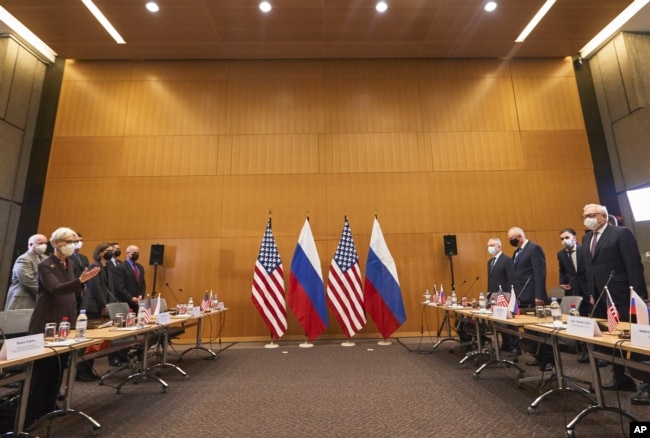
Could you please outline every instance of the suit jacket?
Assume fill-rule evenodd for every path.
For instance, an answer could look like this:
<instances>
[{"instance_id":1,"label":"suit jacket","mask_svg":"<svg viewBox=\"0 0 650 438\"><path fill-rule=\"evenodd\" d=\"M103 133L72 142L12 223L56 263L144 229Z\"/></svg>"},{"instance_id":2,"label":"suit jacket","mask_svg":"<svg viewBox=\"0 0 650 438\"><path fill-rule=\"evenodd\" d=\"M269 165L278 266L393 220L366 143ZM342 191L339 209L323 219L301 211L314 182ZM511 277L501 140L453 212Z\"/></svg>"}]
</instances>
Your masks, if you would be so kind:
<instances>
[{"instance_id":1,"label":"suit jacket","mask_svg":"<svg viewBox=\"0 0 650 438\"><path fill-rule=\"evenodd\" d=\"M75 277L79 278L81 275L84 269L90 265L89 259L84 255L79 253L71 256L67 259L73 264L73 270Z\"/></svg>"},{"instance_id":2,"label":"suit jacket","mask_svg":"<svg viewBox=\"0 0 650 438\"><path fill-rule=\"evenodd\" d=\"M139 282L136 278L135 273L129 261L124 261L114 268L115 278L115 285L116 295L120 301L128 302L132 309L137 310L138 304L130 302L132 298L140 296L144 297L146 293L146 283L144 273L144 269L142 265L136 262L134 266L138 269L139 275Z\"/></svg>"},{"instance_id":3,"label":"suit jacket","mask_svg":"<svg viewBox=\"0 0 650 438\"><path fill-rule=\"evenodd\" d=\"M644 278L644 270L637 242L631 231L624 227L616 227L608 225L604 230L598 241L593 257L589 249L593 235L592 231L588 232L583 238L584 255L588 289L597 299L607 283L609 276L613 272L612 278L609 282L608 289L620 315L621 321L629 321L630 285L643 298L647 298L647 290ZM606 298L602 297L594 313L598 317L606 317Z\"/></svg>"},{"instance_id":4,"label":"suit jacket","mask_svg":"<svg viewBox=\"0 0 650 438\"><path fill-rule=\"evenodd\" d=\"M38 289L38 264L45 258L36 254L31 251L27 251L18 257L13 266L11 283L7 293L5 310L9 310L31 308L35 307L36 296Z\"/></svg>"},{"instance_id":5,"label":"suit jacket","mask_svg":"<svg viewBox=\"0 0 650 438\"><path fill-rule=\"evenodd\" d=\"M524 307L535 306L535 299L547 301L546 284L546 264L544 251L540 246L528 240L517 256L513 255L514 265L514 287L516 295L520 299L520 304Z\"/></svg>"},{"instance_id":6,"label":"suit jacket","mask_svg":"<svg viewBox=\"0 0 650 438\"><path fill-rule=\"evenodd\" d=\"M106 266L96 263L90 266L91 269L98 265L101 269L99 274L87 282L87 285L83 302L82 307L86 309L89 317L95 319L100 317L102 311L107 304L116 301L114 290L115 290L112 272L109 266L111 262L107 262Z\"/></svg>"},{"instance_id":7,"label":"suit jacket","mask_svg":"<svg viewBox=\"0 0 650 438\"><path fill-rule=\"evenodd\" d=\"M72 264L67 262L67 268L60 259L53 254L38 264L38 289L35 307L29 325L28 334L34 334L43 333L47 322L59 323L66 315L73 326L76 320L76 314L75 293L84 289L78 278L74 276Z\"/></svg>"},{"instance_id":8,"label":"suit jacket","mask_svg":"<svg viewBox=\"0 0 650 438\"><path fill-rule=\"evenodd\" d=\"M492 266L492 262L493 258L489 259L487 265L487 292L499 292L499 285L504 292L510 292L510 288L514 283L514 264L511 258L502 252L496 260L494 266Z\"/></svg>"}]
</instances>

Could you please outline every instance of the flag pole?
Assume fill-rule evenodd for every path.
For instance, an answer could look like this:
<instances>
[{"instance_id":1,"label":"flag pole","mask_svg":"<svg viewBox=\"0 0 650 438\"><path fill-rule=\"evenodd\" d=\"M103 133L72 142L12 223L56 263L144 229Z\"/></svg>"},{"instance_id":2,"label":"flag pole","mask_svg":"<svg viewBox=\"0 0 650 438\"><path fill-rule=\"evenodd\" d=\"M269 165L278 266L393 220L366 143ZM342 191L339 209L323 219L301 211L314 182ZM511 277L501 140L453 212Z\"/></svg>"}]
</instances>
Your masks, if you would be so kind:
<instances>
[{"instance_id":1,"label":"flag pole","mask_svg":"<svg viewBox=\"0 0 650 438\"><path fill-rule=\"evenodd\" d=\"M387 346L392 345L392 342L387 338L383 338L383 340L378 341L377 344L381 346Z\"/></svg>"},{"instance_id":2,"label":"flag pole","mask_svg":"<svg viewBox=\"0 0 650 438\"><path fill-rule=\"evenodd\" d=\"M353 341L352 341L350 337L347 337L345 341L341 343L341 346L346 347L352 347L356 345L357 344Z\"/></svg>"},{"instance_id":3,"label":"flag pole","mask_svg":"<svg viewBox=\"0 0 650 438\"><path fill-rule=\"evenodd\" d=\"M306 334L305 335L305 341L298 346L301 348L311 348L314 346L309 340Z\"/></svg>"}]
</instances>

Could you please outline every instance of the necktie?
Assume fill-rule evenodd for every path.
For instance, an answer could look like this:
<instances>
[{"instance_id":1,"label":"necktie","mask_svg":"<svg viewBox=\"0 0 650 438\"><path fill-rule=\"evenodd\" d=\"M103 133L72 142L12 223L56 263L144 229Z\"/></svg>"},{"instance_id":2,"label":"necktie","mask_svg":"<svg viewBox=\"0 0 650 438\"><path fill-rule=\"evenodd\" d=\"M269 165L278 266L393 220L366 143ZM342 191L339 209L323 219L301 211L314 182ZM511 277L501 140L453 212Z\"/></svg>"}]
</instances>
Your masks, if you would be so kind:
<instances>
[{"instance_id":1,"label":"necktie","mask_svg":"<svg viewBox=\"0 0 650 438\"><path fill-rule=\"evenodd\" d=\"M496 257L493 257L491 261L490 267L490 271L492 271L492 269L493 269L496 262Z\"/></svg>"},{"instance_id":2,"label":"necktie","mask_svg":"<svg viewBox=\"0 0 650 438\"><path fill-rule=\"evenodd\" d=\"M515 251L514 258L514 262L516 265L518 258L518 257L521 251L521 248L519 248Z\"/></svg>"},{"instance_id":3,"label":"necktie","mask_svg":"<svg viewBox=\"0 0 650 438\"><path fill-rule=\"evenodd\" d=\"M136 281L139 285L140 282L140 277L139 270L137 267L137 265L133 264L132 266L133 268Z\"/></svg>"},{"instance_id":4,"label":"necktie","mask_svg":"<svg viewBox=\"0 0 650 438\"><path fill-rule=\"evenodd\" d=\"M577 273L577 261L575 255L575 250L568 250L567 253L569 258L572 263L573 266Z\"/></svg>"},{"instance_id":5,"label":"necktie","mask_svg":"<svg viewBox=\"0 0 650 438\"><path fill-rule=\"evenodd\" d=\"M590 251L592 256L594 255L598 239L598 232L594 231L590 247Z\"/></svg>"}]
</instances>

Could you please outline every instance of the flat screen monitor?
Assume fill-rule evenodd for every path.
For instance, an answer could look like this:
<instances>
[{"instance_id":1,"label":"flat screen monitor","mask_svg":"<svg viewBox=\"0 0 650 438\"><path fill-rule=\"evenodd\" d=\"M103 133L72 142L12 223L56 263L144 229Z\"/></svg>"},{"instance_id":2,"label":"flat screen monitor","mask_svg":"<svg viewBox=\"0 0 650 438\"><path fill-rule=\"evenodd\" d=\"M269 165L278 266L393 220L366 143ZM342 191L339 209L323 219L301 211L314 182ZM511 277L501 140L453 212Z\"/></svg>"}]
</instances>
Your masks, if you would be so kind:
<instances>
[{"instance_id":1,"label":"flat screen monitor","mask_svg":"<svg viewBox=\"0 0 650 438\"><path fill-rule=\"evenodd\" d=\"M629 203L631 207L635 221L637 222L650 220L650 187L649 187L639 189L631 190L626 191L628 197Z\"/></svg>"}]
</instances>

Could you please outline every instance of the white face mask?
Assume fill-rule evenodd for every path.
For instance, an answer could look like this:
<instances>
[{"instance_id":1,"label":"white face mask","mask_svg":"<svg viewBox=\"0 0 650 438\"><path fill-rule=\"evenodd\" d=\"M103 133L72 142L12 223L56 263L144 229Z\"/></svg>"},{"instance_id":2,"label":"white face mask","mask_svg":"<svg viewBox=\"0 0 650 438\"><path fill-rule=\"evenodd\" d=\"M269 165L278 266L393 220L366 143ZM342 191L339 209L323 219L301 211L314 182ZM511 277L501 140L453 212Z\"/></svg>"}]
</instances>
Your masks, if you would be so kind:
<instances>
[{"instance_id":1,"label":"white face mask","mask_svg":"<svg viewBox=\"0 0 650 438\"><path fill-rule=\"evenodd\" d=\"M83 242L81 241L79 241L75 243L74 246L75 249L80 250L82 248L83 244Z\"/></svg>"},{"instance_id":2,"label":"white face mask","mask_svg":"<svg viewBox=\"0 0 650 438\"><path fill-rule=\"evenodd\" d=\"M34 246L34 252L39 255L43 255L47 248L47 244L43 244L45 243L41 244L38 244Z\"/></svg>"},{"instance_id":3,"label":"white face mask","mask_svg":"<svg viewBox=\"0 0 650 438\"><path fill-rule=\"evenodd\" d=\"M589 217L584 219L584 226L591 230L595 230L600 227L596 218Z\"/></svg>"},{"instance_id":4,"label":"white face mask","mask_svg":"<svg viewBox=\"0 0 650 438\"><path fill-rule=\"evenodd\" d=\"M496 251L496 247L490 246L488 246L488 252L491 256L492 255L496 254L497 250Z\"/></svg>"},{"instance_id":5,"label":"white face mask","mask_svg":"<svg viewBox=\"0 0 650 438\"><path fill-rule=\"evenodd\" d=\"M562 240L562 242L563 246L568 249L572 249L574 247L574 243L572 239L570 238L566 238Z\"/></svg>"},{"instance_id":6,"label":"white face mask","mask_svg":"<svg viewBox=\"0 0 650 438\"><path fill-rule=\"evenodd\" d=\"M67 257L71 256L74 252L75 248L74 247L74 243L73 243L66 245L59 248L59 249L63 254L63 255Z\"/></svg>"}]
</instances>

